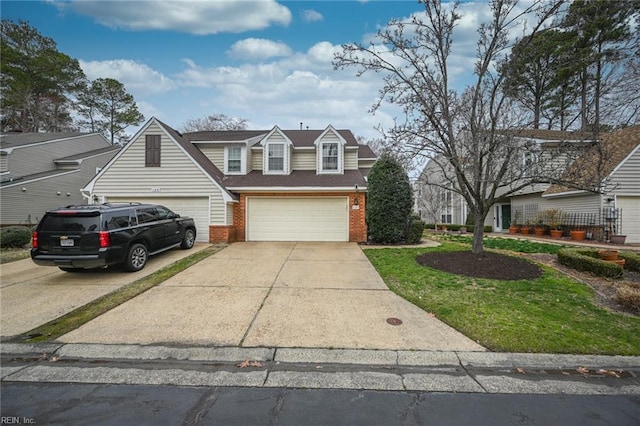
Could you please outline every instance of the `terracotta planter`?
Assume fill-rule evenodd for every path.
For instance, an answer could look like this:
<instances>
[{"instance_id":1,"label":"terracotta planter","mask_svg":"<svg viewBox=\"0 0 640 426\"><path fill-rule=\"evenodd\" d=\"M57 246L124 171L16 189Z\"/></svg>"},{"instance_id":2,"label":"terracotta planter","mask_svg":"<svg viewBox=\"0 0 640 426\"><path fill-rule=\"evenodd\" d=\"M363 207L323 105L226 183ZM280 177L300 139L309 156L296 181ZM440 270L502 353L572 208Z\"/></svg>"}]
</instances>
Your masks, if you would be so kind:
<instances>
[{"instance_id":1,"label":"terracotta planter","mask_svg":"<svg viewBox=\"0 0 640 426\"><path fill-rule=\"evenodd\" d=\"M624 244L626 239L626 235L611 235L610 238L610 242L613 244L620 244L620 245Z\"/></svg>"},{"instance_id":2,"label":"terracotta planter","mask_svg":"<svg viewBox=\"0 0 640 426\"><path fill-rule=\"evenodd\" d=\"M573 240L580 241L585 240L586 236L586 231L582 230L575 230L570 232L571 237Z\"/></svg>"},{"instance_id":3,"label":"terracotta planter","mask_svg":"<svg viewBox=\"0 0 640 426\"><path fill-rule=\"evenodd\" d=\"M563 235L563 231L561 230L555 229L551 229L550 232L552 238L560 239Z\"/></svg>"},{"instance_id":4,"label":"terracotta planter","mask_svg":"<svg viewBox=\"0 0 640 426\"><path fill-rule=\"evenodd\" d=\"M509 234L516 234L518 232L518 228L516 227L509 227Z\"/></svg>"},{"instance_id":5,"label":"terracotta planter","mask_svg":"<svg viewBox=\"0 0 640 426\"><path fill-rule=\"evenodd\" d=\"M599 250L598 253L601 259L607 261L613 261L617 260L619 252L618 250Z\"/></svg>"},{"instance_id":6,"label":"terracotta planter","mask_svg":"<svg viewBox=\"0 0 640 426\"><path fill-rule=\"evenodd\" d=\"M527 235L525 234L530 234L530 228L524 227L521 228L521 233Z\"/></svg>"},{"instance_id":7,"label":"terracotta planter","mask_svg":"<svg viewBox=\"0 0 640 426\"><path fill-rule=\"evenodd\" d=\"M609 261L615 263L620 266L623 267L624 267L625 263L625 259L619 259L615 260Z\"/></svg>"},{"instance_id":8,"label":"terracotta planter","mask_svg":"<svg viewBox=\"0 0 640 426\"><path fill-rule=\"evenodd\" d=\"M535 228L534 231L536 236L544 236L546 231L545 228Z\"/></svg>"}]
</instances>

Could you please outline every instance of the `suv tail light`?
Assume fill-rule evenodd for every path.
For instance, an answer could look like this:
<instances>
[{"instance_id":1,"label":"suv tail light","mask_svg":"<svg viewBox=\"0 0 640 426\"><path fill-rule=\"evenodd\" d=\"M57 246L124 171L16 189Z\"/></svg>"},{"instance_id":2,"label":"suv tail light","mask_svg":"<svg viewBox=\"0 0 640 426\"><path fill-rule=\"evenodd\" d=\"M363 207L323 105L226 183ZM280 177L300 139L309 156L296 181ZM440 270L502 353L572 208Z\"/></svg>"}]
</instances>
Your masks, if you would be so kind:
<instances>
[{"instance_id":1,"label":"suv tail light","mask_svg":"<svg viewBox=\"0 0 640 426\"><path fill-rule=\"evenodd\" d=\"M32 235L32 247L34 248L38 248L38 232L36 231L34 231Z\"/></svg>"},{"instance_id":2,"label":"suv tail light","mask_svg":"<svg viewBox=\"0 0 640 426\"><path fill-rule=\"evenodd\" d=\"M110 246L110 237L108 232L104 231L100 231L99 234L99 242L100 248L105 248Z\"/></svg>"}]
</instances>

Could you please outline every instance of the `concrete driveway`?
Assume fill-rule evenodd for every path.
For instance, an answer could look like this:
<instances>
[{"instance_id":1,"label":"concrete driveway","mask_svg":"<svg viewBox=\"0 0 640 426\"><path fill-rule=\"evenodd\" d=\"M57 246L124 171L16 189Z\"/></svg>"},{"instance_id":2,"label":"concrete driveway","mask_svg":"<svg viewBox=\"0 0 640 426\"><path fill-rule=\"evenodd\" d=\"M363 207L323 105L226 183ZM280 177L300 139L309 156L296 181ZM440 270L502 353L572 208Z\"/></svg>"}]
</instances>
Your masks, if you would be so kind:
<instances>
[{"instance_id":1,"label":"concrete driveway","mask_svg":"<svg viewBox=\"0 0 640 426\"><path fill-rule=\"evenodd\" d=\"M63 315L99 297L156 271L209 245L199 244L190 250L176 249L151 257L143 270L133 273L125 272L118 267L74 273L66 273L54 267L45 267L36 265L29 259L0 265L0 336L7 337L21 334Z\"/></svg>"},{"instance_id":2,"label":"concrete driveway","mask_svg":"<svg viewBox=\"0 0 640 426\"><path fill-rule=\"evenodd\" d=\"M484 348L390 291L370 263L358 245L349 243L235 243L152 289L60 338L67 343L210 345L215 346L335 348L392 349L480 351ZM402 325L391 325L387 321L390 317L402 320Z\"/></svg>"}]
</instances>

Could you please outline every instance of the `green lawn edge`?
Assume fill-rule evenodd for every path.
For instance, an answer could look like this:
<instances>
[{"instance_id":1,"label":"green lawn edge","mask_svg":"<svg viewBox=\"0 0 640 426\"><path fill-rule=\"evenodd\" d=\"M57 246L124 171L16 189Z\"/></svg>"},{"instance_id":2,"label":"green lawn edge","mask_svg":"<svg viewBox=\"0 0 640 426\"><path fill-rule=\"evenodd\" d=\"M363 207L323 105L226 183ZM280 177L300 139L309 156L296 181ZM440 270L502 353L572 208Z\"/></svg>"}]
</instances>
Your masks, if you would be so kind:
<instances>
[{"instance_id":1,"label":"green lawn edge","mask_svg":"<svg viewBox=\"0 0 640 426\"><path fill-rule=\"evenodd\" d=\"M72 331L110 310L156 286L182 271L223 249L227 245L213 245L172 263L153 273L121 287L38 327L8 339L6 343L22 343L51 342L59 337Z\"/></svg>"},{"instance_id":2,"label":"green lawn edge","mask_svg":"<svg viewBox=\"0 0 640 426\"><path fill-rule=\"evenodd\" d=\"M543 276L535 280L505 281L471 278L439 271L419 265L414 259L420 254L440 251L469 250L469 246L460 242L440 241L441 246L429 248L390 248L364 251L390 290L444 322L490 350L500 352L589 354L598 355L640 355L640 318L611 312L595 305L595 293L589 286L565 275L555 269L541 265Z\"/></svg>"}]
</instances>

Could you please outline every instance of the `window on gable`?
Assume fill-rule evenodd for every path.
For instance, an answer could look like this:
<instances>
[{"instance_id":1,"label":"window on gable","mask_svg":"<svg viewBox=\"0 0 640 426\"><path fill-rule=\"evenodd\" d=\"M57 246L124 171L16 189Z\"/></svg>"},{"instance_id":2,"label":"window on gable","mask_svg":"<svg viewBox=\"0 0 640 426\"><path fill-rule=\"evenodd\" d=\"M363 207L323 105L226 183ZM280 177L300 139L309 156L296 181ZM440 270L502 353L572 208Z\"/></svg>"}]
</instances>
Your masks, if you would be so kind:
<instances>
[{"instance_id":1,"label":"window on gable","mask_svg":"<svg viewBox=\"0 0 640 426\"><path fill-rule=\"evenodd\" d=\"M161 135L146 135L145 158L145 167L160 167L161 151Z\"/></svg>"},{"instance_id":2,"label":"window on gable","mask_svg":"<svg viewBox=\"0 0 640 426\"><path fill-rule=\"evenodd\" d=\"M238 172L242 172L242 157L241 159L242 151L242 147L227 147L227 172L231 173Z\"/></svg>"},{"instance_id":3,"label":"window on gable","mask_svg":"<svg viewBox=\"0 0 640 426\"><path fill-rule=\"evenodd\" d=\"M284 144L268 144L268 171L284 171Z\"/></svg>"},{"instance_id":4,"label":"window on gable","mask_svg":"<svg viewBox=\"0 0 640 426\"><path fill-rule=\"evenodd\" d=\"M326 171L331 170L338 171L338 143L323 143L322 146L322 170Z\"/></svg>"}]
</instances>

